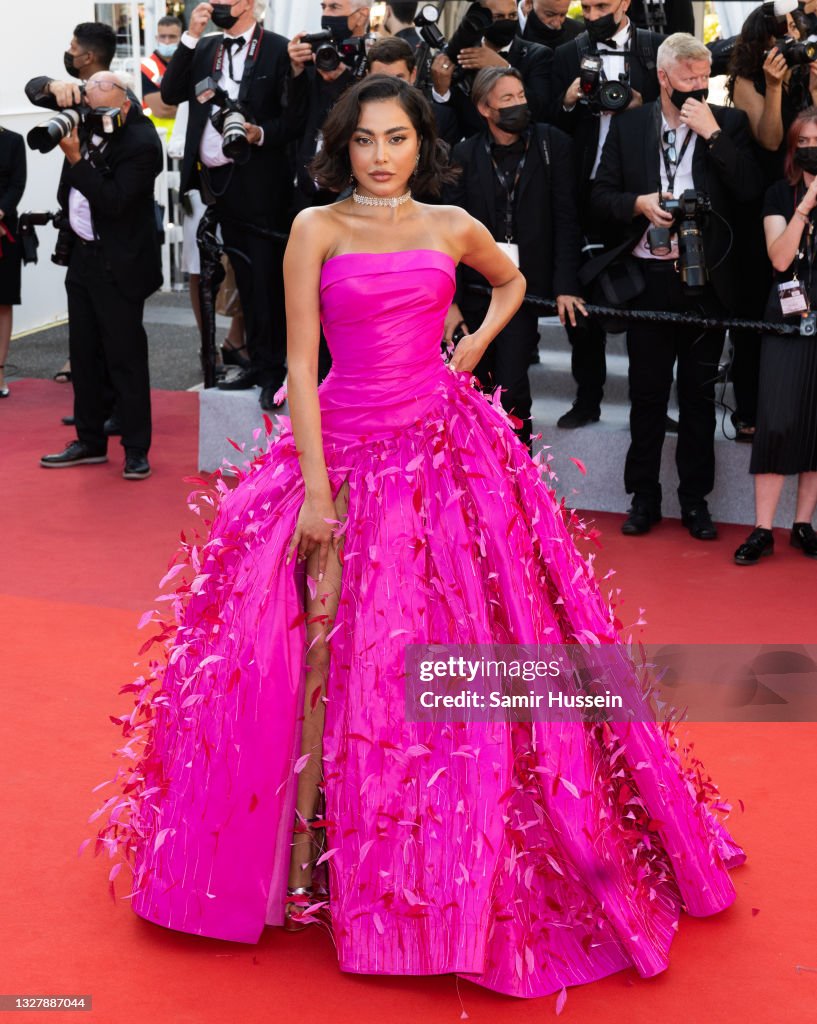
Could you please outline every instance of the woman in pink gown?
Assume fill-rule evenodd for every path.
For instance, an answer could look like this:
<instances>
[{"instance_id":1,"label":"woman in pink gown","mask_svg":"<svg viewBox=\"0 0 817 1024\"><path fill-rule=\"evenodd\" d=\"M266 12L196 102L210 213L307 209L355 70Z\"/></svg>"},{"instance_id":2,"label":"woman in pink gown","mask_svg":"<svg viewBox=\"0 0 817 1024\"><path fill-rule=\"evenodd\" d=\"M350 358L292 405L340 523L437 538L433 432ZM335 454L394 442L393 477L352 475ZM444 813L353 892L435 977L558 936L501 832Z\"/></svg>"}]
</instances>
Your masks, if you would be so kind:
<instances>
[{"instance_id":1,"label":"woman in pink gown","mask_svg":"<svg viewBox=\"0 0 817 1024\"><path fill-rule=\"evenodd\" d=\"M355 196L296 218L286 257L290 420L231 490L223 481L200 505L215 512L206 543L184 545L169 578L176 579L174 621L159 629L167 657L134 685L135 708L120 719L127 741L96 849L123 854L133 870L131 897L136 914L169 928L240 942L256 943L265 926L330 921L342 971L411 975L451 972L510 996L539 996L632 966L645 978L665 969L680 910L707 916L728 907L736 895L727 872L745 857L709 808L717 791L701 767L681 764L670 732L652 723L409 721L405 701L406 644L620 643L614 615L573 539L582 528L558 503L498 403L473 388L470 370L522 301L525 281L483 227L459 209L417 204L408 190L433 191L446 173L437 155L433 117L423 97L395 78L375 76L347 91L330 116L315 174L331 188L355 179ZM459 259L478 269L495 287L483 327L460 342L449 364L441 359L440 344ZM319 318L333 354L333 371L317 389Z\"/></svg>"}]
</instances>

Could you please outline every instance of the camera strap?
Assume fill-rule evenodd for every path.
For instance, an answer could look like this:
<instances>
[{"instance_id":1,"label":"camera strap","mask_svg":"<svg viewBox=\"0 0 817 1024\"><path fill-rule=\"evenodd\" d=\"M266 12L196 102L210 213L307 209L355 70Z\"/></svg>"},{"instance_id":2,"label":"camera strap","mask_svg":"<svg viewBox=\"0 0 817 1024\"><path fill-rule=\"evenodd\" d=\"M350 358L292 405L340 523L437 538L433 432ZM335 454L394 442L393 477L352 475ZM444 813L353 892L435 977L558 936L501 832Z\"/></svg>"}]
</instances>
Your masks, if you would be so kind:
<instances>
[{"instance_id":1,"label":"camera strap","mask_svg":"<svg viewBox=\"0 0 817 1024\"><path fill-rule=\"evenodd\" d=\"M248 48L239 90L238 101L242 103L246 101L249 90L255 71L263 34L263 28L260 23L256 23ZM213 76L216 81L220 81L224 68L224 62L227 49L223 35L214 57L213 70ZM232 75L228 76L232 79Z\"/></svg>"},{"instance_id":2,"label":"camera strap","mask_svg":"<svg viewBox=\"0 0 817 1024\"><path fill-rule=\"evenodd\" d=\"M680 151L677 154L677 159L674 163L669 156L669 152L670 146L664 144L664 137L661 131L662 122L659 116L659 126L661 150L668 183L667 192L674 195L674 185L678 170L682 162L691 140L696 135L687 125L687 133ZM678 129L674 129L677 139L677 133Z\"/></svg>"},{"instance_id":3,"label":"camera strap","mask_svg":"<svg viewBox=\"0 0 817 1024\"><path fill-rule=\"evenodd\" d=\"M484 145L494 170L497 180L506 193L506 199L504 233L506 243L511 243L514 235L513 224L513 211L518 187L527 158L530 142L530 129L525 135L525 148L518 164L512 182L510 173L506 174L500 170L492 152L488 138L484 138Z\"/></svg>"}]
</instances>

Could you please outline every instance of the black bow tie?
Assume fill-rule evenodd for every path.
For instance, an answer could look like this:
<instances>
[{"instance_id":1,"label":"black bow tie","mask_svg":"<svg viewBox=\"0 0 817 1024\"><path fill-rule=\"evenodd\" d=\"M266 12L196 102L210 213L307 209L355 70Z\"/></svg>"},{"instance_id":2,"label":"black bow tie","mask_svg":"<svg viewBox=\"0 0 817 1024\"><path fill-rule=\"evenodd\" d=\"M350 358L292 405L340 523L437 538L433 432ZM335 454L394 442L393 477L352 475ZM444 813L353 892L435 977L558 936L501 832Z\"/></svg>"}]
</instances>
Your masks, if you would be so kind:
<instances>
[{"instance_id":1,"label":"black bow tie","mask_svg":"<svg viewBox=\"0 0 817 1024\"><path fill-rule=\"evenodd\" d=\"M231 37L224 35L223 44L226 47L229 70L229 77L235 81L233 62L233 51L239 52L245 45L247 40L243 35L238 37Z\"/></svg>"}]
</instances>

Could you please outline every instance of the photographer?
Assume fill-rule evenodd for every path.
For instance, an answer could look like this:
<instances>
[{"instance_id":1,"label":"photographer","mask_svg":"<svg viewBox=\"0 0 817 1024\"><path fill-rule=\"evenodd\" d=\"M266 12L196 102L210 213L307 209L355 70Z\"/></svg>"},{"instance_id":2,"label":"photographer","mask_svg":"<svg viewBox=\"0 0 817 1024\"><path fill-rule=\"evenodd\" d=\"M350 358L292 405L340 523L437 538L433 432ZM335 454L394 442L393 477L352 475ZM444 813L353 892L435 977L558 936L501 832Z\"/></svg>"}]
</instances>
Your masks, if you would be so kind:
<instances>
[{"instance_id":1,"label":"photographer","mask_svg":"<svg viewBox=\"0 0 817 1024\"><path fill-rule=\"evenodd\" d=\"M817 502L817 331L817 288L815 226L817 215L817 107L811 107L798 114L789 131L786 159L786 176L767 191L764 209L764 225L768 254L775 271L764 319L779 322L801 320L801 336L764 336L762 340L760 400L750 466L755 488L756 527L734 554L734 561L742 565L756 564L763 556L774 553L773 523L786 474L798 476L795 517L789 543L809 558L817 558L817 536L811 524Z\"/></svg>"},{"instance_id":2,"label":"photographer","mask_svg":"<svg viewBox=\"0 0 817 1024\"><path fill-rule=\"evenodd\" d=\"M522 38L543 45L552 50L565 43L574 39L584 31L584 24L580 21L567 16L571 0L522 0L519 6L519 15Z\"/></svg>"},{"instance_id":3,"label":"photographer","mask_svg":"<svg viewBox=\"0 0 817 1024\"><path fill-rule=\"evenodd\" d=\"M788 129L799 112L812 104L812 90L817 97L817 64L807 61L809 51L800 41L800 32L795 17L800 18L796 0L770 0L756 8L746 19L731 56L727 89L733 105L747 114L767 187L782 177ZM761 319L771 281L771 269L766 255L761 198L746 207L735 226L741 313L748 319ZM732 416L736 440L751 443L756 419L760 349L760 335L749 331L730 331L733 354L731 377L734 387L736 408Z\"/></svg>"},{"instance_id":4,"label":"photographer","mask_svg":"<svg viewBox=\"0 0 817 1024\"><path fill-rule=\"evenodd\" d=\"M13 305L20 305L21 273L21 248L18 235L17 208L26 187L26 156L22 136L0 126L0 399L9 397L9 390L5 382L5 365L9 350L13 323Z\"/></svg>"},{"instance_id":5,"label":"photographer","mask_svg":"<svg viewBox=\"0 0 817 1024\"><path fill-rule=\"evenodd\" d=\"M286 39L262 28L263 0L237 0L224 4L199 3L191 15L190 25L168 67L161 85L162 100L170 105L190 101L180 192L198 188L207 206L215 206L225 247L238 251L230 254L245 317L250 367L217 386L224 390L242 390L259 385L261 408L272 409L285 376L286 332L282 266L284 242L261 232L288 231L291 188L291 173L285 146L298 134L298 112L285 102L289 67ZM202 36L211 18L224 33Z\"/></svg>"},{"instance_id":6,"label":"photographer","mask_svg":"<svg viewBox=\"0 0 817 1024\"><path fill-rule=\"evenodd\" d=\"M546 47L520 37L520 27L515 0L483 0L472 4L450 40L445 53L438 54L432 64L433 99L435 103L451 104L456 111L462 136L467 137L483 130L483 124L468 94L476 73L486 67L513 68L520 71L534 120L546 120L551 101L551 76L552 52ZM466 74L465 89L456 86L455 69Z\"/></svg>"},{"instance_id":7,"label":"photographer","mask_svg":"<svg viewBox=\"0 0 817 1024\"><path fill-rule=\"evenodd\" d=\"M384 33L388 36L405 40L415 51L421 44L422 40L414 24L418 3L414 2L397 2L386 5L382 28Z\"/></svg>"},{"instance_id":8,"label":"photographer","mask_svg":"<svg viewBox=\"0 0 817 1024\"><path fill-rule=\"evenodd\" d=\"M632 109L658 98L659 89L656 71L656 54L664 37L635 27L627 16L630 0L582 0L585 31L574 40L559 47L553 56L553 87L554 105L549 119L573 137L575 148L581 224L585 240L585 254L589 257L601 250L608 227L593 215L590 203L590 193L610 126L624 109ZM598 420L606 377L605 332L599 322L590 319L582 330L571 332L572 370L577 386L577 396L572 408L556 422L561 429L579 428Z\"/></svg>"},{"instance_id":9,"label":"photographer","mask_svg":"<svg viewBox=\"0 0 817 1024\"><path fill-rule=\"evenodd\" d=\"M486 126L481 133L455 146L451 161L463 169L459 179L443 191L443 202L461 207L486 226L497 241L525 275L528 291L543 297L556 296L561 322L574 324L585 315L576 280L580 256L580 234L572 168L572 145L568 136L550 126L532 123L520 72L511 68L488 68L477 74L471 96ZM529 448L531 443L531 394L528 373L530 353L538 338L538 313L523 305L491 344L474 371L484 387L501 387L501 405L516 419L518 436ZM450 343L464 323L470 332L477 329L487 313L490 296L469 292L470 284L488 284L479 274L462 263L458 269L456 298L446 318L445 340Z\"/></svg>"},{"instance_id":10,"label":"photographer","mask_svg":"<svg viewBox=\"0 0 817 1024\"><path fill-rule=\"evenodd\" d=\"M318 186L307 169L321 147L323 125L329 112L343 93L355 80L355 71L362 72L366 68L362 59L369 19L370 7L367 0L322 0L321 33L330 33L328 38L318 40L304 32L296 34L289 43L288 52L291 68L290 94L304 111L296 158L297 172L295 203L296 211L312 206L330 204L337 198L335 194ZM350 53L340 53L348 39Z\"/></svg>"},{"instance_id":11,"label":"photographer","mask_svg":"<svg viewBox=\"0 0 817 1024\"><path fill-rule=\"evenodd\" d=\"M147 455L152 440L147 339L142 322L145 299L160 286L162 278L159 243L153 206L154 182L162 167L162 149L154 126L130 100L123 85L111 72L99 72L87 81L80 123L58 143L66 155L57 198L70 226L70 258L66 279L75 422L78 438L59 453L42 457L43 468L60 468L107 461L105 382L108 371L120 424L125 455L124 478L137 481L151 475Z\"/></svg>"},{"instance_id":12,"label":"photographer","mask_svg":"<svg viewBox=\"0 0 817 1024\"><path fill-rule=\"evenodd\" d=\"M762 174L752 154L746 114L706 104L712 53L687 33L669 36L657 52L661 99L613 119L591 197L596 215L621 226L624 241L602 259L609 263L632 252L630 274L644 283L635 307L681 314L696 310L708 316L735 309L734 257L730 225L735 217L734 203L751 201L762 189ZM628 328L631 443L625 464L625 487L634 500L621 532L632 535L646 533L661 517L660 465L673 368L676 362L679 411L677 463L682 521L695 539L710 540L717 536L705 499L714 484L715 381L723 342L723 332L665 323L645 323ZM671 213L666 204L672 198L681 199L681 208Z\"/></svg>"}]
</instances>

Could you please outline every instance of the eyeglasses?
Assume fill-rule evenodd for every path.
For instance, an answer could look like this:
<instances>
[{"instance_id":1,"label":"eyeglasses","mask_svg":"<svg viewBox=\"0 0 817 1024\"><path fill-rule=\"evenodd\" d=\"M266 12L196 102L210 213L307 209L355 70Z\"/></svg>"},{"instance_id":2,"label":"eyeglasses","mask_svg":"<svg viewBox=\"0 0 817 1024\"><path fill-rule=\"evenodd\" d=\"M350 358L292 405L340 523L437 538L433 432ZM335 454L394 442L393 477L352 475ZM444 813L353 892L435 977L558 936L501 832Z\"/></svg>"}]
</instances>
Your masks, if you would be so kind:
<instances>
[{"instance_id":1,"label":"eyeglasses","mask_svg":"<svg viewBox=\"0 0 817 1024\"><path fill-rule=\"evenodd\" d=\"M109 80L95 81L92 79L86 82L86 89L99 89L101 92L106 93L116 89L118 89L126 93L127 89L122 84Z\"/></svg>"},{"instance_id":2,"label":"eyeglasses","mask_svg":"<svg viewBox=\"0 0 817 1024\"><path fill-rule=\"evenodd\" d=\"M668 129L663 134L663 138L669 160L673 164L677 163L676 136L676 129Z\"/></svg>"}]
</instances>

